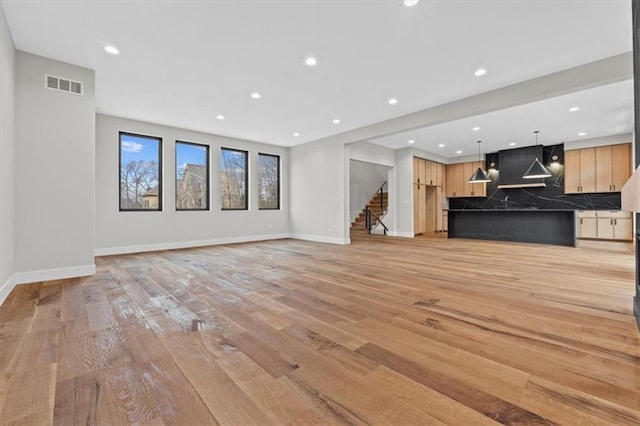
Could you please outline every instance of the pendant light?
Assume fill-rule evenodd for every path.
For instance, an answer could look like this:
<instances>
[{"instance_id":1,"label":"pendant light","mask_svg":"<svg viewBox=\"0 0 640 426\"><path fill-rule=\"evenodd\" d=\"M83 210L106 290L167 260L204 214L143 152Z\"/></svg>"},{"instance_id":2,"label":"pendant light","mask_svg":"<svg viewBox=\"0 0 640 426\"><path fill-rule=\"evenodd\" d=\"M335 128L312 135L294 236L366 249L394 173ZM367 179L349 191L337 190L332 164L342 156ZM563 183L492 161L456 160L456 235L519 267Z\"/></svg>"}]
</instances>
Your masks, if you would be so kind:
<instances>
[{"instance_id":1,"label":"pendant light","mask_svg":"<svg viewBox=\"0 0 640 426\"><path fill-rule=\"evenodd\" d=\"M532 164L524 174L523 178L527 179L542 178L546 178L552 176L548 169L541 163L537 157ZM536 142L536 147L538 143L538 136L539 130L534 131Z\"/></svg>"},{"instance_id":2,"label":"pendant light","mask_svg":"<svg viewBox=\"0 0 640 426\"><path fill-rule=\"evenodd\" d=\"M491 181L488 176L486 172L481 168L483 167L478 167L478 168L473 174L468 181L468 182L473 184L478 183L486 183ZM483 161L481 160L481 156L480 147L481 141L477 141L478 145L478 153L479 161Z\"/></svg>"}]
</instances>

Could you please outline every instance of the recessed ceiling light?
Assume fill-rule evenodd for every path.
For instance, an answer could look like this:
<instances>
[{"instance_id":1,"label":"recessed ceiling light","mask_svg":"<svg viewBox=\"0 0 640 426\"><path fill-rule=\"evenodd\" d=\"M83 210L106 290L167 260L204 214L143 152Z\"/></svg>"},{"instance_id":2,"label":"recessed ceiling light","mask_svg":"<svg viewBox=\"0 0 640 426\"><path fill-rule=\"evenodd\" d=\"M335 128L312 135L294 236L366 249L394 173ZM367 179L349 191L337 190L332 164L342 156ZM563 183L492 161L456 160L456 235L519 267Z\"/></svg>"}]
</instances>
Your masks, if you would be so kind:
<instances>
[{"instance_id":1,"label":"recessed ceiling light","mask_svg":"<svg viewBox=\"0 0 640 426\"><path fill-rule=\"evenodd\" d=\"M416 142L413 140L409 140L408 142L409 144L413 144Z\"/></svg>"},{"instance_id":2,"label":"recessed ceiling light","mask_svg":"<svg viewBox=\"0 0 640 426\"><path fill-rule=\"evenodd\" d=\"M116 47L111 45L108 45L104 47L104 50L109 53L115 55L120 55L121 52Z\"/></svg>"},{"instance_id":3,"label":"recessed ceiling light","mask_svg":"<svg viewBox=\"0 0 640 426\"><path fill-rule=\"evenodd\" d=\"M457 150L456 153L456 154L460 154L463 152L461 150Z\"/></svg>"},{"instance_id":4,"label":"recessed ceiling light","mask_svg":"<svg viewBox=\"0 0 640 426\"><path fill-rule=\"evenodd\" d=\"M252 98L255 99L260 99L261 97L261 95L257 92L253 92L251 95Z\"/></svg>"},{"instance_id":5,"label":"recessed ceiling light","mask_svg":"<svg viewBox=\"0 0 640 426\"><path fill-rule=\"evenodd\" d=\"M396 105L398 102L399 101L395 98L390 98L388 101L389 104L392 105Z\"/></svg>"},{"instance_id":6,"label":"recessed ceiling light","mask_svg":"<svg viewBox=\"0 0 640 426\"><path fill-rule=\"evenodd\" d=\"M445 144L439 144L438 147L441 148L445 147Z\"/></svg>"},{"instance_id":7,"label":"recessed ceiling light","mask_svg":"<svg viewBox=\"0 0 640 426\"><path fill-rule=\"evenodd\" d=\"M474 74L476 76L482 76L486 74L487 72L487 70L482 68L480 68L476 70Z\"/></svg>"},{"instance_id":8,"label":"recessed ceiling light","mask_svg":"<svg viewBox=\"0 0 640 426\"><path fill-rule=\"evenodd\" d=\"M306 58L305 63L308 66L312 67L316 65L317 63L317 59L314 57L311 56Z\"/></svg>"},{"instance_id":9,"label":"recessed ceiling light","mask_svg":"<svg viewBox=\"0 0 640 426\"><path fill-rule=\"evenodd\" d=\"M586 134L586 132L582 132L578 133L578 136L585 136Z\"/></svg>"},{"instance_id":10,"label":"recessed ceiling light","mask_svg":"<svg viewBox=\"0 0 640 426\"><path fill-rule=\"evenodd\" d=\"M217 115L216 118L220 120L224 120L225 118L225 116L223 115Z\"/></svg>"},{"instance_id":11,"label":"recessed ceiling light","mask_svg":"<svg viewBox=\"0 0 640 426\"><path fill-rule=\"evenodd\" d=\"M292 134L294 135L292 136L296 137L300 136L300 133L296 133L298 132Z\"/></svg>"},{"instance_id":12,"label":"recessed ceiling light","mask_svg":"<svg viewBox=\"0 0 640 426\"><path fill-rule=\"evenodd\" d=\"M419 1L419 0L404 0L404 5L410 7L415 5L420 2Z\"/></svg>"},{"instance_id":13,"label":"recessed ceiling light","mask_svg":"<svg viewBox=\"0 0 640 426\"><path fill-rule=\"evenodd\" d=\"M515 142L511 142L510 144L509 142L509 146L514 146L517 144Z\"/></svg>"},{"instance_id":14,"label":"recessed ceiling light","mask_svg":"<svg viewBox=\"0 0 640 426\"><path fill-rule=\"evenodd\" d=\"M335 124L339 124L341 122L339 118L338 120L337 118L332 121L334 125Z\"/></svg>"},{"instance_id":15,"label":"recessed ceiling light","mask_svg":"<svg viewBox=\"0 0 640 426\"><path fill-rule=\"evenodd\" d=\"M573 107L569 108L569 111L572 112L578 111L580 108L576 106L577 107Z\"/></svg>"},{"instance_id":16,"label":"recessed ceiling light","mask_svg":"<svg viewBox=\"0 0 640 426\"><path fill-rule=\"evenodd\" d=\"M477 126L471 129L474 131L479 131L480 129L480 127L477 127Z\"/></svg>"}]
</instances>

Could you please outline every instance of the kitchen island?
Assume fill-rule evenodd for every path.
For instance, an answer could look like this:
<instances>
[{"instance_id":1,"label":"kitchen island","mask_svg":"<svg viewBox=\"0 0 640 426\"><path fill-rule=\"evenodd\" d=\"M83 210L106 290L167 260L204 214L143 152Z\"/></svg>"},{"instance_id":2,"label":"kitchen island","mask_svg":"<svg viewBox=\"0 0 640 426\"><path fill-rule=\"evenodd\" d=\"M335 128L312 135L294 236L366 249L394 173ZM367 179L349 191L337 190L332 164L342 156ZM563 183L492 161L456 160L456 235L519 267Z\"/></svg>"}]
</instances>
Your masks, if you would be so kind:
<instances>
[{"instance_id":1,"label":"kitchen island","mask_svg":"<svg viewBox=\"0 0 640 426\"><path fill-rule=\"evenodd\" d=\"M576 215L575 210L558 209L452 209L448 211L448 237L521 242L526 242L571 246L576 247Z\"/></svg>"}]
</instances>

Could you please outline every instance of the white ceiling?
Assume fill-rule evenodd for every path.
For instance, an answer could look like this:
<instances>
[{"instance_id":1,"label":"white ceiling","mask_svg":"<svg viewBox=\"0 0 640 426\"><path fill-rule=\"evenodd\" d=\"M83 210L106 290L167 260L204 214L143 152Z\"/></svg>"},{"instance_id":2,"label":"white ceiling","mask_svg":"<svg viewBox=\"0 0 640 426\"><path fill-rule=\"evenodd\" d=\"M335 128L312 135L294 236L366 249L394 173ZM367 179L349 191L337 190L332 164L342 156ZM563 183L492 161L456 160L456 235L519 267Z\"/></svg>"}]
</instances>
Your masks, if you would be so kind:
<instances>
[{"instance_id":1,"label":"white ceiling","mask_svg":"<svg viewBox=\"0 0 640 426\"><path fill-rule=\"evenodd\" d=\"M411 146L449 158L464 157L478 154L477 140L482 140L481 148L482 152L495 152L499 150L531 145L535 143L534 131L539 129L538 141L544 145L630 133L634 122L633 111L633 79L573 93L498 111L371 140L370 142L396 149ZM569 108L580 107L578 111L570 112ZM408 140L413 140L415 144L409 145ZM481 129L474 131L475 126ZM508 145L516 142L515 146ZM579 136L583 132L587 134Z\"/></svg>"},{"instance_id":2,"label":"white ceiling","mask_svg":"<svg viewBox=\"0 0 640 426\"><path fill-rule=\"evenodd\" d=\"M96 110L102 113L285 146L310 141L632 50L630 0L424 1L413 7L405 7L401 0L288 1L284 0L187 1L29 1L1 0L17 49L23 50L96 70ZM568 118L563 100L551 100L483 116L416 132L416 139L447 141L447 148L473 149L474 139L526 141L535 126L554 138L569 138L579 127L591 135L631 131L627 109L632 107L627 83L567 96L569 101L586 105L577 115ZM378 141L394 147L406 144L406 135ZM123 53L113 57L102 49L112 43ZM303 63L308 54L317 57L318 65L312 69ZM481 126L487 134L469 134L469 123ZM489 70L483 78L472 75L479 66ZM262 93L262 100L250 99L253 90ZM386 102L391 96L399 100L394 107ZM219 113L227 117L223 121L215 118ZM342 123L331 124L338 117Z\"/></svg>"}]
</instances>

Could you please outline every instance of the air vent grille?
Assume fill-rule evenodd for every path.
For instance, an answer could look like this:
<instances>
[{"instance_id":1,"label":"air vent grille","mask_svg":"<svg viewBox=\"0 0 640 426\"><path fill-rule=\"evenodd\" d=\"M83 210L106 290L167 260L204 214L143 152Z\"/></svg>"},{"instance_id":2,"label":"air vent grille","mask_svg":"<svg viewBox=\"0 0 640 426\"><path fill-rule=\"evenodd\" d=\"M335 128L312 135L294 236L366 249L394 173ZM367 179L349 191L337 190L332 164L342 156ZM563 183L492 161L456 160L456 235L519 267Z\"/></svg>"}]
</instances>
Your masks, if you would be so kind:
<instances>
[{"instance_id":1,"label":"air vent grille","mask_svg":"<svg viewBox=\"0 0 640 426\"><path fill-rule=\"evenodd\" d=\"M79 95L83 95L83 83L64 78L54 76L45 74L45 87L54 90L75 94Z\"/></svg>"}]
</instances>

